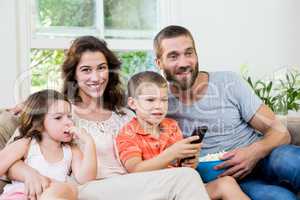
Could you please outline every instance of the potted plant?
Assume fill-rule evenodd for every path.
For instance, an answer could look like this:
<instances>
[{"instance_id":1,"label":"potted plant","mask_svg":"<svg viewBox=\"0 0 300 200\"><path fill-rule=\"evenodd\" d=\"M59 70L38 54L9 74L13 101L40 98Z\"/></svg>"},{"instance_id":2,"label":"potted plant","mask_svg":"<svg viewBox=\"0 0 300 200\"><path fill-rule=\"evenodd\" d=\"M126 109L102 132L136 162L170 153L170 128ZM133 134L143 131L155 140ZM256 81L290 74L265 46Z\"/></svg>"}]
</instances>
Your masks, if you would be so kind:
<instances>
[{"instance_id":1,"label":"potted plant","mask_svg":"<svg viewBox=\"0 0 300 200\"><path fill-rule=\"evenodd\" d=\"M286 115L290 113L298 113L300 106L300 75L299 71L294 69L287 71L285 75L281 78L273 80L255 80L244 72L243 76L258 97L260 97L266 105L270 107L271 110L278 114L282 115Z\"/></svg>"}]
</instances>

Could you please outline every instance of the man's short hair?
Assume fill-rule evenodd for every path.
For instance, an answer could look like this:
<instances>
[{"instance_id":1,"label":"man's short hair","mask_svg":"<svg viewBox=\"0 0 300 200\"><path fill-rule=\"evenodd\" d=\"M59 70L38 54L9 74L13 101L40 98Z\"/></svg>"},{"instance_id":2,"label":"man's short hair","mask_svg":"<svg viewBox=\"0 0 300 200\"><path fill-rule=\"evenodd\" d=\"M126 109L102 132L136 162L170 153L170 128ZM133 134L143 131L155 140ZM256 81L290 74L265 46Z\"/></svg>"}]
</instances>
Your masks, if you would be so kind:
<instances>
[{"instance_id":1,"label":"man's short hair","mask_svg":"<svg viewBox=\"0 0 300 200\"><path fill-rule=\"evenodd\" d=\"M151 71L145 71L136 74L132 76L128 82L127 88L128 90L128 97L136 97L138 94L138 90L140 90L139 86L140 86L143 84L153 84L161 88L167 87L167 82L165 78L161 75L158 73Z\"/></svg>"},{"instance_id":2,"label":"man's short hair","mask_svg":"<svg viewBox=\"0 0 300 200\"><path fill-rule=\"evenodd\" d=\"M195 45L193 37L190 31L187 29L181 26L175 25L171 25L164 28L155 36L154 41L154 49L156 56L157 60L158 59L160 58L162 54L162 50L161 43L163 39L176 38L174 37L185 36L190 37L193 43L194 48L195 46Z\"/></svg>"}]
</instances>

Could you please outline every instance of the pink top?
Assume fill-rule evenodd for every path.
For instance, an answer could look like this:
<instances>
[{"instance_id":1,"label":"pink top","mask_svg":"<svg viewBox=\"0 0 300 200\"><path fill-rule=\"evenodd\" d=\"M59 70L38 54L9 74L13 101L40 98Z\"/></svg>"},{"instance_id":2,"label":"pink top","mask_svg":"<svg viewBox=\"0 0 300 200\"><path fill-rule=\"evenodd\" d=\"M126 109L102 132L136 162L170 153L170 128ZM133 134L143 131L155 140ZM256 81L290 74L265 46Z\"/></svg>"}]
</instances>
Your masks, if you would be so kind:
<instances>
[{"instance_id":1,"label":"pink top","mask_svg":"<svg viewBox=\"0 0 300 200\"><path fill-rule=\"evenodd\" d=\"M73 118L76 126L81 128L85 128L88 133L92 136L96 145L98 170L97 171L97 179L107 178L113 176L125 174L127 173L125 169L121 163L119 158L117 148L116 150L115 138L119 131L123 126L125 124L129 122L134 115L131 111L127 109L122 110L127 114L123 115L120 115L114 112L113 111L110 118L104 121L92 121L81 118L74 113L73 114ZM79 147L83 145L79 143Z\"/></svg>"}]
</instances>

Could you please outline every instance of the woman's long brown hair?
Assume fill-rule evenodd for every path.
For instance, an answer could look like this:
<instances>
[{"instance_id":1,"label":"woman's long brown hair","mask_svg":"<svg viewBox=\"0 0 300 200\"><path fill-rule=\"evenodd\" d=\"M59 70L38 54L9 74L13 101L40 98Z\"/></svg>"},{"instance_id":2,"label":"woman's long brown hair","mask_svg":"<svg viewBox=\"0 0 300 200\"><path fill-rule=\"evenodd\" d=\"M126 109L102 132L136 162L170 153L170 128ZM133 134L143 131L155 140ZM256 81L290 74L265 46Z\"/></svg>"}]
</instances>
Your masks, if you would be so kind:
<instances>
[{"instance_id":1,"label":"woman's long brown hair","mask_svg":"<svg viewBox=\"0 0 300 200\"><path fill-rule=\"evenodd\" d=\"M125 104L125 95L119 75L121 63L115 55L107 46L105 42L93 36L82 36L73 41L72 45L67 52L64 62L62 66L63 88L63 94L67 96L73 103L80 102L82 101L79 95L79 87L75 77L76 68L81 58L82 54L88 51L95 52L101 52L105 57L108 63L109 71L109 76L108 83L103 94L102 100L104 105L103 107L110 110L119 112L120 114L120 110Z\"/></svg>"}]
</instances>

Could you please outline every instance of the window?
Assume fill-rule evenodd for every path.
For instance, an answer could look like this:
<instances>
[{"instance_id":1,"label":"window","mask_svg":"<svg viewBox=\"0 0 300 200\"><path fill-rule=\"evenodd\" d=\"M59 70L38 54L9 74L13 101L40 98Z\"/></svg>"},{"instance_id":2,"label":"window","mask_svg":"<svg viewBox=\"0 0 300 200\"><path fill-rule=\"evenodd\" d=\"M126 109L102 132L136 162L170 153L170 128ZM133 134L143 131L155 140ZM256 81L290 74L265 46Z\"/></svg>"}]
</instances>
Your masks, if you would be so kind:
<instances>
[{"instance_id":1,"label":"window","mask_svg":"<svg viewBox=\"0 0 300 200\"><path fill-rule=\"evenodd\" d=\"M31 92L38 91L42 89L55 89L60 91L62 87L61 70L61 65L64 59L64 50L42 49L31 49L31 66L30 64L31 71ZM141 71L150 70L155 71L157 70L154 64L154 57L152 52L148 51L117 51L116 54L122 62L122 66L120 74L122 81L125 86L130 77L134 74Z\"/></svg>"},{"instance_id":2,"label":"window","mask_svg":"<svg viewBox=\"0 0 300 200\"><path fill-rule=\"evenodd\" d=\"M174 18L170 17L174 12L173 0L166 0L162 1L158 0L85 0L23 0L18 2L20 38L20 61L21 71L28 71L28 66L30 66L30 80L27 84L27 92L24 92L24 83L20 92L26 94L44 88L49 88L60 89L60 66L63 60L64 50L68 48L72 40L81 35L93 35L100 38L104 38L112 50L116 52L122 62L122 76L125 82L129 78L131 74L148 69L154 70L154 58L152 50L152 38L161 27L171 23L176 23Z\"/></svg>"},{"instance_id":3,"label":"window","mask_svg":"<svg viewBox=\"0 0 300 200\"><path fill-rule=\"evenodd\" d=\"M155 33L158 27L157 18L158 8L156 0L126 0L128 1L120 0L104 0L104 25L105 29L104 33L105 37L110 38L151 38Z\"/></svg>"},{"instance_id":4,"label":"window","mask_svg":"<svg viewBox=\"0 0 300 200\"><path fill-rule=\"evenodd\" d=\"M30 64L31 72L31 92L35 92L38 91L42 89L55 89L60 91L62 85L61 72L60 68L63 61L64 56L64 52L63 50L41 49L32 49L31 52L31 66Z\"/></svg>"},{"instance_id":5,"label":"window","mask_svg":"<svg viewBox=\"0 0 300 200\"><path fill-rule=\"evenodd\" d=\"M31 9L32 7L31 17L32 27L31 25L32 40L32 44L41 45L46 44L47 41L57 42L56 46L67 48L63 43L59 44L64 38L67 39L73 38L80 35L94 35L106 39L115 39L114 43L121 42L123 43L129 40L141 40L145 43L143 49L150 48L148 41L153 37L159 26L158 20L159 16L159 0L101 0L31 0ZM122 49L125 47L120 47L116 46L111 48ZM138 50L141 46L134 47Z\"/></svg>"}]
</instances>

